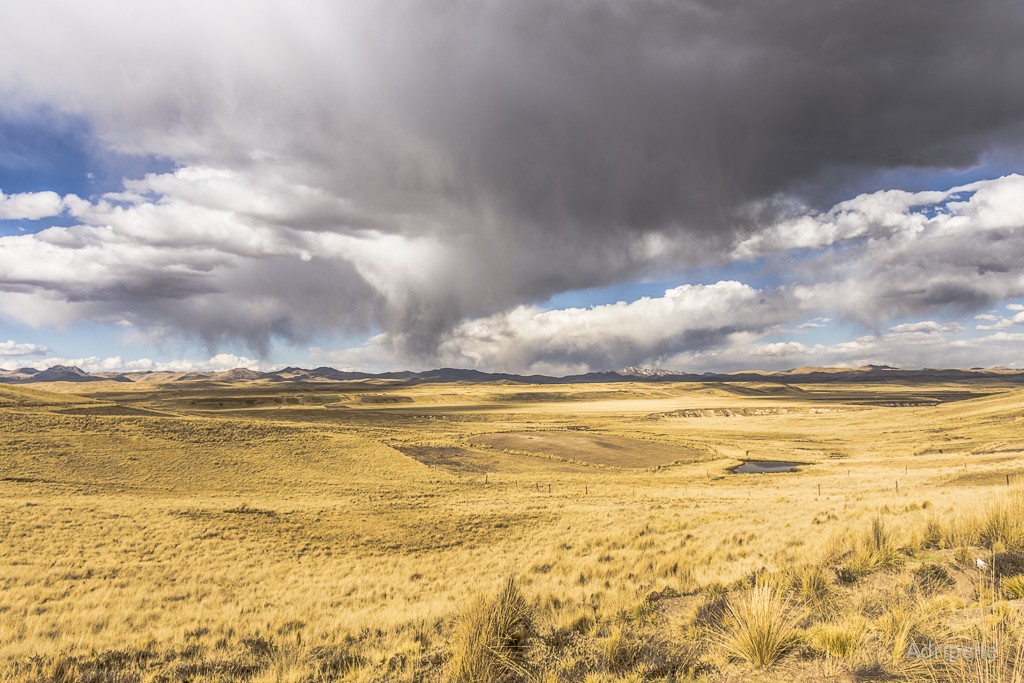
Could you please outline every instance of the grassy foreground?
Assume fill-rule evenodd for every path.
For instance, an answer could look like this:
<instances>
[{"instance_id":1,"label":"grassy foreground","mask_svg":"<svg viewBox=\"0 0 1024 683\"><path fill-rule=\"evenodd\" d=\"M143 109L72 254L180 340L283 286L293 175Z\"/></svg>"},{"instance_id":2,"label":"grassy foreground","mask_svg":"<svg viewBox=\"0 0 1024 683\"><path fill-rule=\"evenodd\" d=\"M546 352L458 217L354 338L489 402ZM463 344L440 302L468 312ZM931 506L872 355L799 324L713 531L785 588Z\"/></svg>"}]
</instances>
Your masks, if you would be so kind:
<instances>
[{"instance_id":1,"label":"grassy foreground","mask_svg":"<svg viewBox=\"0 0 1024 683\"><path fill-rule=\"evenodd\" d=\"M1024 392L1009 385L853 386L630 384L558 386L212 383L182 382L167 385L119 384L0 386L0 681L587 681L806 681L839 680L1024 681L1024 495L1016 482L1023 481ZM734 475L729 469L748 458L806 462L790 474ZM977 644L986 657L949 659L948 649ZM908 650L947 647L947 657L907 657Z\"/></svg>"}]
</instances>

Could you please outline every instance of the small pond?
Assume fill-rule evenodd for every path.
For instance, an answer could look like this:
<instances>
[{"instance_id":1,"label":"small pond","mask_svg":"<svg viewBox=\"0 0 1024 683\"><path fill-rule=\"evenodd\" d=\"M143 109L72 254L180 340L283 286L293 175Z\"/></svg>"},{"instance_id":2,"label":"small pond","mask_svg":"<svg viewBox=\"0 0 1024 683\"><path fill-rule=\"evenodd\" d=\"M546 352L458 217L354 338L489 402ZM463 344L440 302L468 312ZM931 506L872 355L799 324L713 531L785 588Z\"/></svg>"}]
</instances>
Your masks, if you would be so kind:
<instances>
[{"instance_id":1,"label":"small pond","mask_svg":"<svg viewBox=\"0 0 1024 683\"><path fill-rule=\"evenodd\" d=\"M801 462L773 461L761 460L751 460L749 461L743 461L739 466L732 468L731 472L735 474L766 473L783 473L796 471L798 467L808 464Z\"/></svg>"}]
</instances>

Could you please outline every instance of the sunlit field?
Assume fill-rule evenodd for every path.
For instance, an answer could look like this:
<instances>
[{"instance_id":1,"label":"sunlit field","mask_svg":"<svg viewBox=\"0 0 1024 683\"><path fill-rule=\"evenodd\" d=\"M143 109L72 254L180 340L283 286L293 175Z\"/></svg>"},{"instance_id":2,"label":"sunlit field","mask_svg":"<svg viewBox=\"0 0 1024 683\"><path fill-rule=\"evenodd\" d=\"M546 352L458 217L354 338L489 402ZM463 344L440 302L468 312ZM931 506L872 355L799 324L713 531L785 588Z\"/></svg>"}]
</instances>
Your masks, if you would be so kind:
<instances>
[{"instance_id":1,"label":"sunlit field","mask_svg":"<svg viewBox=\"0 0 1024 683\"><path fill-rule=\"evenodd\" d=\"M0 681L538 681L804 681L843 680L1024 681L1021 604L1024 594L1024 391L991 379L981 383L914 385L685 384L635 383L573 385L204 382L51 384L0 387ZM978 660L906 657L910 645L962 646L977 642L997 653ZM790 474L732 474L745 459L801 462Z\"/></svg>"}]
</instances>

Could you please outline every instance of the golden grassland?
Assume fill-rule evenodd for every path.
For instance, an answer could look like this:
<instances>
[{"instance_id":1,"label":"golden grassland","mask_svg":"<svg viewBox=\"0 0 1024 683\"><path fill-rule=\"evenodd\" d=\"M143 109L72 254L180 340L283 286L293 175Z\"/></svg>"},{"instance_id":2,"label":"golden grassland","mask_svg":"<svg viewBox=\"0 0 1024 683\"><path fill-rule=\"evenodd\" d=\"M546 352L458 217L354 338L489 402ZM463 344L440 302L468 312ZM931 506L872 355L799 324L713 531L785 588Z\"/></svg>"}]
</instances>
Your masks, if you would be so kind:
<instances>
[{"instance_id":1,"label":"golden grassland","mask_svg":"<svg viewBox=\"0 0 1024 683\"><path fill-rule=\"evenodd\" d=\"M107 383L0 386L0 681L537 681L802 681L841 680L1023 681L1024 515L1024 392L1011 385L783 385L766 382L729 385L637 383L581 385L451 384L403 386L384 382L123 384ZM904 657L910 643L965 644L979 640L999 646L996 660L945 662ZM746 458L806 462L790 474L736 475L730 469Z\"/></svg>"}]
</instances>

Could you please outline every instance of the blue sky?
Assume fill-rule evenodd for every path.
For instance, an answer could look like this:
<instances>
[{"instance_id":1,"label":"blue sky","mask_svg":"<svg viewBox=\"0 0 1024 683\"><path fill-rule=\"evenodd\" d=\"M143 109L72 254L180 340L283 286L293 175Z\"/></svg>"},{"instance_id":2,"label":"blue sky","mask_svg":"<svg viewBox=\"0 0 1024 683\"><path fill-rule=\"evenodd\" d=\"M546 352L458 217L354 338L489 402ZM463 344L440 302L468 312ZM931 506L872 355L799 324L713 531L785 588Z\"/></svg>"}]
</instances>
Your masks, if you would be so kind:
<instances>
[{"instance_id":1,"label":"blue sky","mask_svg":"<svg viewBox=\"0 0 1024 683\"><path fill-rule=\"evenodd\" d=\"M1021 18L979 13L954 28L963 39L954 51L902 14L887 15L888 35L876 33L877 18L830 6L799 14L803 32L793 33L789 17L753 6L731 13L682 3L667 14L642 1L619 13L578 14L574 6L484 3L477 12L427 19L411 6L384 17L375 3L317 3L284 16L269 3L248 4L245 15L191 1L164 8L125 8L104 0L88 10L68 2L59 21L39 8L19 7L0 50L0 368L73 362L93 370L117 370L336 365L374 370L452 365L502 371L564 373L642 365L697 371L879 363L908 366L1018 366L1024 334L1024 178L1019 131L1024 129L1024 105L1012 85L1024 56L1005 28ZM807 21L836 38L826 52ZM544 12L544 31L525 31L534 12Z\"/></svg>"}]
</instances>

